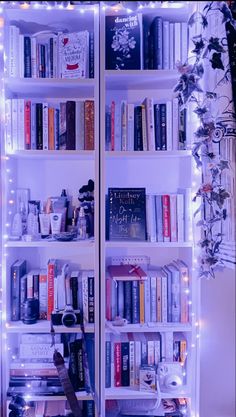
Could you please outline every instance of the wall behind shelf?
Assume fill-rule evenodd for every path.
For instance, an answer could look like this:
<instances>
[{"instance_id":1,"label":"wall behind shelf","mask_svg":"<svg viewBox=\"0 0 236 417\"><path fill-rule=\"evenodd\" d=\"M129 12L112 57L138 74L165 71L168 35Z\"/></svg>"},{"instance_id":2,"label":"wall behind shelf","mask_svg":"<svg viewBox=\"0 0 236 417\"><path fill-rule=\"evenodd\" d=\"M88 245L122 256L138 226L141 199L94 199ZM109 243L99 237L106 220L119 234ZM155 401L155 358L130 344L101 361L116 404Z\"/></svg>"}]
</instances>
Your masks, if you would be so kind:
<instances>
[{"instance_id":1,"label":"wall behind shelf","mask_svg":"<svg viewBox=\"0 0 236 417\"><path fill-rule=\"evenodd\" d=\"M221 272L217 273L215 280L201 280L201 315L202 327L201 331L200 372L200 417L235 417L236 413L235 406L235 271L227 268Z\"/></svg>"}]
</instances>

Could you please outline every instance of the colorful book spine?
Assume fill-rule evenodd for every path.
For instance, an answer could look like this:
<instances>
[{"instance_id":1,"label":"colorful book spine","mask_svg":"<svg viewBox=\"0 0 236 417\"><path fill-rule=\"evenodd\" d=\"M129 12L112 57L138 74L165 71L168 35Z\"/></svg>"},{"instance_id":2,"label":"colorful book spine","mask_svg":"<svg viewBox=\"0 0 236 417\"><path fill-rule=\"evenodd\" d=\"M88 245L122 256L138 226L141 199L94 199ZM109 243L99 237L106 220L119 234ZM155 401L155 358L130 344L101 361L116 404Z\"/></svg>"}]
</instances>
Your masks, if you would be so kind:
<instances>
[{"instance_id":1,"label":"colorful book spine","mask_svg":"<svg viewBox=\"0 0 236 417\"><path fill-rule=\"evenodd\" d=\"M171 194L170 197L170 225L171 239L170 237L171 242L177 242L177 195L175 194Z\"/></svg>"},{"instance_id":2,"label":"colorful book spine","mask_svg":"<svg viewBox=\"0 0 236 417\"><path fill-rule=\"evenodd\" d=\"M163 195L162 198L163 216L163 232L164 242L169 242L170 240L170 196L168 195Z\"/></svg>"},{"instance_id":3,"label":"colorful book spine","mask_svg":"<svg viewBox=\"0 0 236 417\"><path fill-rule=\"evenodd\" d=\"M49 124L50 126L52 122L51 119L51 113L49 116L49 110L48 105L49 104L44 102L43 105L43 150L48 150L49 148ZM51 136L51 131L50 134ZM49 119L50 117L50 121ZM50 142L51 144L51 141Z\"/></svg>"},{"instance_id":4,"label":"colorful book spine","mask_svg":"<svg viewBox=\"0 0 236 417\"><path fill-rule=\"evenodd\" d=\"M110 134L111 138L111 151L114 151L115 149L115 101L112 101L111 104L111 136Z\"/></svg>"},{"instance_id":5,"label":"colorful book spine","mask_svg":"<svg viewBox=\"0 0 236 417\"><path fill-rule=\"evenodd\" d=\"M145 322L148 323L151 321L150 314L151 310L150 309L151 300L150 287L150 277L148 276L144 283L145 289Z\"/></svg>"},{"instance_id":6,"label":"colorful book spine","mask_svg":"<svg viewBox=\"0 0 236 417\"><path fill-rule=\"evenodd\" d=\"M85 105L84 103L85 109L84 108L85 114L85 150L94 150L94 118L95 114L94 109L94 101L92 100L85 100Z\"/></svg>"},{"instance_id":7,"label":"colorful book spine","mask_svg":"<svg viewBox=\"0 0 236 417\"><path fill-rule=\"evenodd\" d=\"M47 270L42 270L40 271L39 280L39 318L42 319L47 319L47 305L48 301L47 288Z\"/></svg>"},{"instance_id":8,"label":"colorful book spine","mask_svg":"<svg viewBox=\"0 0 236 417\"><path fill-rule=\"evenodd\" d=\"M132 281L132 323L135 324L140 323L140 312L139 295L139 282L137 281Z\"/></svg>"},{"instance_id":9,"label":"colorful book spine","mask_svg":"<svg viewBox=\"0 0 236 417\"><path fill-rule=\"evenodd\" d=\"M25 136L24 134L25 140L25 144L24 149L31 149L31 102L30 100L26 100L25 102L24 111L24 122Z\"/></svg>"},{"instance_id":10,"label":"colorful book spine","mask_svg":"<svg viewBox=\"0 0 236 417\"><path fill-rule=\"evenodd\" d=\"M140 324L144 324L145 322L145 293L144 295L145 287L144 282L145 281L141 280L139 282L139 292L140 316Z\"/></svg>"},{"instance_id":11,"label":"colorful book spine","mask_svg":"<svg viewBox=\"0 0 236 417\"><path fill-rule=\"evenodd\" d=\"M119 342L115 342L114 345L114 386L116 387L120 387L121 385L121 343Z\"/></svg>"},{"instance_id":12,"label":"colorful book spine","mask_svg":"<svg viewBox=\"0 0 236 417\"><path fill-rule=\"evenodd\" d=\"M53 107L49 107L48 110L48 148L49 150L53 150L55 149L54 144L54 116L55 110Z\"/></svg>"},{"instance_id":13,"label":"colorful book spine","mask_svg":"<svg viewBox=\"0 0 236 417\"><path fill-rule=\"evenodd\" d=\"M36 103L31 103L31 148L32 150L36 150L37 149L36 142Z\"/></svg>"},{"instance_id":14,"label":"colorful book spine","mask_svg":"<svg viewBox=\"0 0 236 417\"><path fill-rule=\"evenodd\" d=\"M55 259L51 259L48 261L47 272L47 276L48 290L47 288L48 295L47 316L47 320L50 320L51 318L51 314L54 308L54 279L56 275L56 261Z\"/></svg>"}]
</instances>

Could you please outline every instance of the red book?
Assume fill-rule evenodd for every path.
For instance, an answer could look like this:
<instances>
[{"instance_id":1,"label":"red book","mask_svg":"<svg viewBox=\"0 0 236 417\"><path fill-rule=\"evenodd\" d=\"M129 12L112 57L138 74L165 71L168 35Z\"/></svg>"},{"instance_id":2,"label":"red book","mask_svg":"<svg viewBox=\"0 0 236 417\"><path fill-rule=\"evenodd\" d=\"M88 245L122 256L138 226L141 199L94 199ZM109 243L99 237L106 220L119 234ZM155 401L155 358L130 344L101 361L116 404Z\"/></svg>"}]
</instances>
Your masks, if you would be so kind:
<instances>
[{"instance_id":1,"label":"red book","mask_svg":"<svg viewBox=\"0 0 236 417\"><path fill-rule=\"evenodd\" d=\"M106 279L106 319L110 321L112 320L112 307L111 303L112 299L112 280L110 279Z\"/></svg>"},{"instance_id":2,"label":"red book","mask_svg":"<svg viewBox=\"0 0 236 417\"><path fill-rule=\"evenodd\" d=\"M115 149L115 103L116 102L112 101L111 106L111 151L114 151Z\"/></svg>"},{"instance_id":3,"label":"red book","mask_svg":"<svg viewBox=\"0 0 236 417\"><path fill-rule=\"evenodd\" d=\"M48 295L47 314L47 320L51 320L51 314L54 308L54 280L56 273L56 260L52 259L51 258L48 262L48 269L47 273L48 277Z\"/></svg>"},{"instance_id":4,"label":"red book","mask_svg":"<svg viewBox=\"0 0 236 417\"><path fill-rule=\"evenodd\" d=\"M115 387L120 387L121 385L121 343L119 342L115 342L114 345L114 383Z\"/></svg>"},{"instance_id":5,"label":"red book","mask_svg":"<svg viewBox=\"0 0 236 417\"><path fill-rule=\"evenodd\" d=\"M27 100L25 102L24 114L25 128L25 149L31 149L31 101Z\"/></svg>"},{"instance_id":6,"label":"red book","mask_svg":"<svg viewBox=\"0 0 236 417\"><path fill-rule=\"evenodd\" d=\"M94 101L92 100L85 100L85 105L84 109L85 113L84 115L85 119L85 150L94 150Z\"/></svg>"},{"instance_id":7,"label":"red book","mask_svg":"<svg viewBox=\"0 0 236 417\"><path fill-rule=\"evenodd\" d=\"M162 197L163 215L163 230L164 242L169 242L170 240L170 196L168 195L163 195Z\"/></svg>"},{"instance_id":8,"label":"red book","mask_svg":"<svg viewBox=\"0 0 236 417\"><path fill-rule=\"evenodd\" d=\"M138 265L135 265L123 264L121 265L108 265L107 269L111 277L112 278L116 281L120 280L124 281L128 281L139 280L147 279L147 275L142 268Z\"/></svg>"}]
</instances>

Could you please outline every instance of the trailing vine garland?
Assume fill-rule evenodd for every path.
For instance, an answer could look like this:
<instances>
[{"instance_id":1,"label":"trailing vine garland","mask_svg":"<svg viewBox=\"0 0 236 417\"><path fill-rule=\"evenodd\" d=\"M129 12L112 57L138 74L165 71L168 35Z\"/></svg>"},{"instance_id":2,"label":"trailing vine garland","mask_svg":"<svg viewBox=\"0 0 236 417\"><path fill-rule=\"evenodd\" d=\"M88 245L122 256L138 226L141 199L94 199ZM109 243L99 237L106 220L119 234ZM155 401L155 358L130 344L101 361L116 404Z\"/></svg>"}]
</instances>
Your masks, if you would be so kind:
<instances>
[{"instance_id":1,"label":"trailing vine garland","mask_svg":"<svg viewBox=\"0 0 236 417\"><path fill-rule=\"evenodd\" d=\"M226 200L232 197L222 181L225 170L231 170L230 160L223 158L221 154L221 143L227 138L236 140L236 122L235 111L232 98L232 94L228 97L222 94L222 87L229 83L232 91L228 46L225 29L236 40L236 26L230 10L225 2L212 2L207 3L201 12L197 11L190 18L188 24L190 28L197 23L201 27L200 33L191 38L194 48L191 52L192 56L184 63L178 63L177 67L181 75L174 90L178 95L179 102L182 107L194 106L194 113L198 116L199 124L197 129L194 133L192 152L197 168L202 169L202 183L192 201L201 200L198 210L193 214L202 213L201 220L195 224L201 228L201 238L198 243L201 249L201 253L199 261L199 273L200 277L210 278L215 277L215 268L226 266L220 254L220 247L225 238L222 228L223 221L230 220L226 207ZM224 31L224 36L218 37L213 35L207 36L209 21L215 13L220 14L221 19L220 24ZM207 84L212 84L211 77L219 79L211 90L207 91L204 87L205 68L207 68ZM220 112L214 112L214 108L219 100L225 103L219 107Z\"/></svg>"}]
</instances>

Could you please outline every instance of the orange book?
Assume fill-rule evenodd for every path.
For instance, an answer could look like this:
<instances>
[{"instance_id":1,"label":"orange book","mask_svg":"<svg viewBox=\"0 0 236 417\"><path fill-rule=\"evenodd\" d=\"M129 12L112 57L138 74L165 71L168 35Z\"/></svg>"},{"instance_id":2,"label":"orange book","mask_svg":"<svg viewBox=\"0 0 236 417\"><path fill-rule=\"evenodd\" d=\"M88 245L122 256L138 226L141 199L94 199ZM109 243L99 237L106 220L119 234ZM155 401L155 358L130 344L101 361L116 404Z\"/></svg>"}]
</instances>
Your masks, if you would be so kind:
<instances>
[{"instance_id":1,"label":"orange book","mask_svg":"<svg viewBox=\"0 0 236 417\"><path fill-rule=\"evenodd\" d=\"M49 145L49 150L53 150L55 149L54 142L54 111L55 109L51 107L49 107L48 110L48 134L49 132L48 136L49 140L48 139Z\"/></svg>"},{"instance_id":2,"label":"orange book","mask_svg":"<svg viewBox=\"0 0 236 417\"><path fill-rule=\"evenodd\" d=\"M187 344L186 340L181 340L180 343L180 361L182 366L184 366L186 358L187 352Z\"/></svg>"},{"instance_id":3,"label":"orange book","mask_svg":"<svg viewBox=\"0 0 236 417\"><path fill-rule=\"evenodd\" d=\"M85 121L85 150L94 150L94 101L92 100L85 100L85 105L84 109L85 115L84 113Z\"/></svg>"},{"instance_id":4,"label":"orange book","mask_svg":"<svg viewBox=\"0 0 236 417\"><path fill-rule=\"evenodd\" d=\"M145 312L144 303L144 281L140 280L139 285L140 304L140 324L144 324L145 322L145 315L144 310Z\"/></svg>"}]
</instances>

